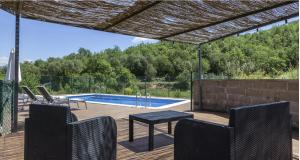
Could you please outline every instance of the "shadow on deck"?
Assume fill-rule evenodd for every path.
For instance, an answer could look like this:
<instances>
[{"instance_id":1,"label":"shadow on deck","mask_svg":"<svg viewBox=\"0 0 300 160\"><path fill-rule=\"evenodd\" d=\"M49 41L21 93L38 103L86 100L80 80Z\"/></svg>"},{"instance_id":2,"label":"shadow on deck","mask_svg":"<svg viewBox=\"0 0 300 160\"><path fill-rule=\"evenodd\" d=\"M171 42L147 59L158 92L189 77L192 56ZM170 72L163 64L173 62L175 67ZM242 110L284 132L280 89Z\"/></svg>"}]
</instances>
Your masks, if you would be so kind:
<instances>
[{"instance_id":1,"label":"shadow on deck","mask_svg":"<svg viewBox=\"0 0 300 160\"><path fill-rule=\"evenodd\" d=\"M79 119L84 119L97 116L109 115L115 118L116 120L118 131L117 142L117 160L127 160L136 159L141 160L145 159L150 160L158 159L169 160L173 160L173 135L167 135L167 124L161 124L155 125L154 150L150 152L148 150L148 125L139 122L135 123L134 122L135 128L134 142L128 142L129 136L128 137L129 130L128 115L130 114L148 112L158 111L159 110L141 109L117 106L113 106L113 107L105 105L94 105L90 104L88 110L76 110L72 111L77 115ZM23 111L19 113L19 132L4 136L0 138L0 157L6 160L22 160L24 153L24 119L28 116L28 112ZM208 112L193 112L194 118L202 120L207 121L224 124L228 124L228 116L222 113ZM298 147L299 149L298 131L293 131L293 155L294 159L298 159ZM187 111L190 105L184 105L170 108L169 109L180 111ZM173 125L173 132L175 125L175 121Z\"/></svg>"}]
</instances>

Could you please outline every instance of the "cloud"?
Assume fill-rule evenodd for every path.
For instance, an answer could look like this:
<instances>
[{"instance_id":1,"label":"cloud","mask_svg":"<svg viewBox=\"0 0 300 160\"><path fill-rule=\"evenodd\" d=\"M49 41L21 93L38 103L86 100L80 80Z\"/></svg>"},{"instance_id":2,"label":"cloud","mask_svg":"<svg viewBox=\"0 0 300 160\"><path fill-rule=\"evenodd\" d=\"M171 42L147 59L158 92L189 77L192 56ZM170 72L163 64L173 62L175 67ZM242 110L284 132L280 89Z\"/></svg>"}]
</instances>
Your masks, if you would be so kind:
<instances>
[{"instance_id":1,"label":"cloud","mask_svg":"<svg viewBox=\"0 0 300 160\"><path fill-rule=\"evenodd\" d=\"M0 66L4 66L8 64L8 57L2 56L0 58Z\"/></svg>"},{"instance_id":2,"label":"cloud","mask_svg":"<svg viewBox=\"0 0 300 160\"><path fill-rule=\"evenodd\" d=\"M28 58L24 58L23 62L32 62L34 61Z\"/></svg>"},{"instance_id":3,"label":"cloud","mask_svg":"<svg viewBox=\"0 0 300 160\"><path fill-rule=\"evenodd\" d=\"M139 43L153 43L158 42L158 40L146 38L138 37L134 37L132 41L132 43L138 44Z\"/></svg>"}]
</instances>

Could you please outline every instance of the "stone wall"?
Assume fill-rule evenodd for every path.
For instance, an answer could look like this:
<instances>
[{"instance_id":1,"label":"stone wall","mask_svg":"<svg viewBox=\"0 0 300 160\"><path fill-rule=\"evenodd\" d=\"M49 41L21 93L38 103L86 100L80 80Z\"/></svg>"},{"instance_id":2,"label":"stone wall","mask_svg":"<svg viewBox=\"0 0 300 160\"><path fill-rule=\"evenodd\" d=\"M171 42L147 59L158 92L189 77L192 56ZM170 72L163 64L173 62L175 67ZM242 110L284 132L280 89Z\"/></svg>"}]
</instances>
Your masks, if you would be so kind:
<instances>
[{"instance_id":1,"label":"stone wall","mask_svg":"<svg viewBox=\"0 0 300 160\"><path fill-rule=\"evenodd\" d=\"M299 81L297 80L202 80L202 108L205 110L228 112L229 108L245 105L249 105L265 103L279 101L289 101L291 113L293 117L293 127L299 127ZM194 108L195 110L199 109L199 81L194 81L194 96L193 94Z\"/></svg>"}]
</instances>

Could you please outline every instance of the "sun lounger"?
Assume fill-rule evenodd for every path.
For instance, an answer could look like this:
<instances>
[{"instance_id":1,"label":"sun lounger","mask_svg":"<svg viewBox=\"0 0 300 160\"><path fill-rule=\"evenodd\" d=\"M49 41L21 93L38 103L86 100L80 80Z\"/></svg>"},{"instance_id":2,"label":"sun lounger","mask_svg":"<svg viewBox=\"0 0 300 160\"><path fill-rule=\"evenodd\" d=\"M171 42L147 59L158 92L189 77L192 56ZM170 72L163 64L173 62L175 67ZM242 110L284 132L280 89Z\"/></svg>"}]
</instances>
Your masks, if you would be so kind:
<instances>
[{"instance_id":1,"label":"sun lounger","mask_svg":"<svg viewBox=\"0 0 300 160\"><path fill-rule=\"evenodd\" d=\"M60 105L67 104L70 108L70 100L67 98L56 98L52 97L45 87L43 86L38 86L37 88L40 93L49 104L55 104Z\"/></svg>"},{"instance_id":2,"label":"sun lounger","mask_svg":"<svg viewBox=\"0 0 300 160\"><path fill-rule=\"evenodd\" d=\"M37 97L29 88L30 87L24 86L20 87L24 90L27 95L31 100L33 103L42 103L43 101L43 99Z\"/></svg>"},{"instance_id":3,"label":"sun lounger","mask_svg":"<svg viewBox=\"0 0 300 160\"><path fill-rule=\"evenodd\" d=\"M87 109L87 102L86 104L85 100L81 99L77 99L61 98L55 98L52 96L50 94L44 86L38 86L37 88L47 102L51 104L67 104L70 108L70 103L72 102L77 103L78 110L80 108L79 103L81 102L85 104L85 108Z\"/></svg>"}]
</instances>

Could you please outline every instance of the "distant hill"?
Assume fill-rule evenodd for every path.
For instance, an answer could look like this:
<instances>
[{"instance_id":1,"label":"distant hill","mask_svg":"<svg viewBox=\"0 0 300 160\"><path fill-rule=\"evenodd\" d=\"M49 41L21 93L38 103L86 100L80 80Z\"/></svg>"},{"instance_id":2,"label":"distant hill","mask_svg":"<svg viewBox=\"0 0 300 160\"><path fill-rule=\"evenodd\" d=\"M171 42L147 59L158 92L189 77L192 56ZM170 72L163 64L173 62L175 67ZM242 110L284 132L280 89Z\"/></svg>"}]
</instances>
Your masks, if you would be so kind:
<instances>
[{"instance_id":1,"label":"distant hill","mask_svg":"<svg viewBox=\"0 0 300 160\"><path fill-rule=\"evenodd\" d=\"M204 46L204 56L208 62L206 72L217 74L223 73L228 76L234 78L285 78L280 76L287 72L296 72L291 70L298 70L299 44L299 26L298 21L292 23L256 33L243 35L238 37L234 36L205 45ZM287 78L297 78L298 74Z\"/></svg>"},{"instance_id":2,"label":"distant hill","mask_svg":"<svg viewBox=\"0 0 300 160\"><path fill-rule=\"evenodd\" d=\"M94 77L98 82L116 90L122 86L129 87L135 84L136 81L145 79L149 80L170 81L188 81L191 72L197 71L197 51L198 47L194 45L166 42L160 42L152 44L141 44L130 47L123 51L119 47L111 48L98 52L92 52L87 49L81 48L76 52L62 58L56 58L50 57L46 61L40 60L32 62L25 62L21 65L23 84L34 86L41 83L42 75L62 77L90 76ZM299 30L298 21L292 23L256 33L230 37L203 45L203 69L205 73L211 77L222 75L231 78L298 78L298 66Z\"/></svg>"}]
</instances>

